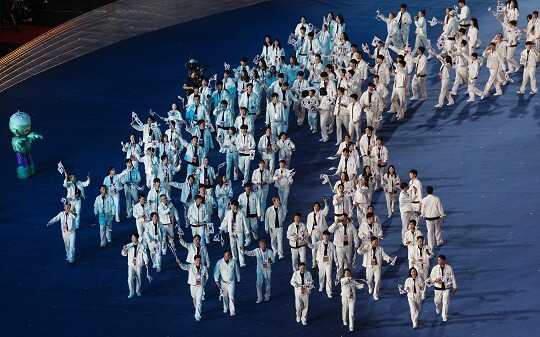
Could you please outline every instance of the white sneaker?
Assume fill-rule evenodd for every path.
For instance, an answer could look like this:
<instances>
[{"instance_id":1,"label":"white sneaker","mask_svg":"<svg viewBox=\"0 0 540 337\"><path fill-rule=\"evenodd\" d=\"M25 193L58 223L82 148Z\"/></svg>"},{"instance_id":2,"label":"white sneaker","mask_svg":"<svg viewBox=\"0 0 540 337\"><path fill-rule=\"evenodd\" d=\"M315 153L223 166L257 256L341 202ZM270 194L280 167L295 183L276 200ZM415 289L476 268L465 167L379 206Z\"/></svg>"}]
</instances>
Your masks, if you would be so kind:
<instances>
[{"instance_id":1,"label":"white sneaker","mask_svg":"<svg viewBox=\"0 0 540 337\"><path fill-rule=\"evenodd\" d=\"M262 299L257 299L256 304L260 304L262 301Z\"/></svg>"},{"instance_id":2,"label":"white sneaker","mask_svg":"<svg viewBox=\"0 0 540 337\"><path fill-rule=\"evenodd\" d=\"M135 293L130 293L128 296L129 299L134 297L135 295Z\"/></svg>"},{"instance_id":3,"label":"white sneaker","mask_svg":"<svg viewBox=\"0 0 540 337\"><path fill-rule=\"evenodd\" d=\"M467 102L473 102L476 100L472 99L468 99Z\"/></svg>"},{"instance_id":4,"label":"white sneaker","mask_svg":"<svg viewBox=\"0 0 540 337\"><path fill-rule=\"evenodd\" d=\"M501 93L495 93L494 96L501 96L502 95L502 91Z\"/></svg>"},{"instance_id":5,"label":"white sneaker","mask_svg":"<svg viewBox=\"0 0 540 337\"><path fill-rule=\"evenodd\" d=\"M457 92L452 91L449 93L453 96L456 96L457 94Z\"/></svg>"},{"instance_id":6,"label":"white sneaker","mask_svg":"<svg viewBox=\"0 0 540 337\"><path fill-rule=\"evenodd\" d=\"M339 141L335 143L335 145L339 145L341 143Z\"/></svg>"},{"instance_id":7,"label":"white sneaker","mask_svg":"<svg viewBox=\"0 0 540 337\"><path fill-rule=\"evenodd\" d=\"M441 104L437 104L436 106L435 104L435 108L440 108L443 106Z\"/></svg>"},{"instance_id":8,"label":"white sneaker","mask_svg":"<svg viewBox=\"0 0 540 337\"><path fill-rule=\"evenodd\" d=\"M343 321L343 325L346 326L348 326L348 323L345 321Z\"/></svg>"},{"instance_id":9,"label":"white sneaker","mask_svg":"<svg viewBox=\"0 0 540 337\"><path fill-rule=\"evenodd\" d=\"M352 328L351 326L349 329L350 332L353 332L354 330L353 326Z\"/></svg>"},{"instance_id":10,"label":"white sneaker","mask_svg":"<svg viewBox=\"0 0 540 337\"><path fill-rule=\"evenodd\" d=\"M307 325L307 321L302 321L302 325L305 325L303 326Z\"/></svg>"},{"instance_id":11,"label":"white sneaker","mask_svg":"<svg viewBox=\"0 0 540 337\"><path fill-rule=\"evenodd\" d=\"M443 317L442 319L444 323L445 322L447 321L447 317Z\"/></svg>"},{"instance_id":12,"label":"white sneaker","mask_svg":"<svg viewBox=\"0 0 540 337\"><path fill-rule=\"evenodd\" d=\"M299 322L301 321L300 317L296 317L296 322L300 323Z\"/></svg>"},{"instance_id":13,"label":"white sneaker","mask_svg":"<svg viewBox=\"0 0 540 337\"><path fill-rule=\"evenodd\" d=\"M535 92L531 91L530 94L533 95L537 94L537 92Z\"/></svg>"},{"instance_id":14,"label":"white sneaker","mask_svg":"<svg viewBox=\"0 0 540 337\"><path fill-rule=\"evenodd\" d=\"M410 98L411 101L418 100L418 99L419 98L414 96Z\"/></svg>"},{"instance_id":15,"label":"white sneaker","mask_svg":"<svg viewBox=\"0 0 540 337\"><path fill-rule=\"evenodd\" d=\"M454 102L451 102L447 103L447 106L451 106L454 105Z\"/></svg>"},{"instance_id":16,"label":"white sneaker","mask_svg":"<svg viewBox=\"0 0 540 337\"><path fill-rule=\"evenodd\" d=\"M379 297L377 296L373 296L374 300L378 301L379 299Z\"/></svg>"}]
</instances>

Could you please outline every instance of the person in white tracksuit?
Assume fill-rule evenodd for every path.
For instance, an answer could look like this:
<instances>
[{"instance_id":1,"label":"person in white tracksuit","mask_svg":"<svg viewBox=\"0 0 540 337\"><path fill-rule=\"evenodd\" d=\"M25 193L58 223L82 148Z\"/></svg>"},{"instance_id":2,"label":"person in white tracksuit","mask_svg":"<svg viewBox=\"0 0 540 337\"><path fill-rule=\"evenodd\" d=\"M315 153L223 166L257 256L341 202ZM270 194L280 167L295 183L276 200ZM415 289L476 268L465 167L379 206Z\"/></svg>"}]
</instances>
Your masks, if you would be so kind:
<instances>
[{"instance_id":1,"label":"person in white tracksuit","mask_svg":"<svg viewBox=\"0 0 540 337\"><path fill-rule=\"evenodd\" d=\"M301 213L295 213L293 219L294 217L294 222L289 225L286 236L289 241L291 252L291 259L293 271L297 270L300 262L306 262L306 246L308 243L309 238L305 224L301 222Z\"/></svg>"},{"instance_id":2,"label":"person in white tracksuit","mask_svg":"<svg viewBox=\"0 0 540 337\"><path fill-rule=\"evenodd\" d=\"M429 185L426 189L428 195L422 199L421 204L421 216L426 220L426 224L428 239L428 245L433 249L435 246L435 243L438 247L444 243L441 232L441 224L444 220L445 215L443 207L439 197L433 195L433 187Z\"/></svg>"},{"instance_id":3,"label":"person in white tracksuit","mask_svg":"<svg viewBox=\"0 0 540 337\"><path fill-rule=\"evenodd\" d=\"M379 293L381 273L382 263L383 260L390 264L392 258L386 254L383 248L379 246L379 239L376 237L372 237L370 245L363 244L362 246L357 249L358 254L364 254L362 266L366 269L366 278L370 294L373 293L373 297L375 300L379 300ZM372 282L374 279L374 285Z\"/></svg>"},{"instance_id":4,"label":"person in white tracksuit","mask_svg":"<svg viewBox=\"0 0 540 337\"><path fill-rule=\"evenodd\" d=\"M202 201L203 199L201 195L195 195L195 202L189 206L188 211L188 220L191 227L192 232L192 236L198 235L202 238L207 238L206 231L206 224L207 210L206 206ZM205 242L205 240L202 240L203 245Z\"/></svg>"},{"instance_id":5,"label":"person in white tracksuit","mask_svg":"<svg viewBox=\"0 0 540 337\"><path fill-rule=\"evenodd\" d=\"M151 212L146 202L145 196L141 193L139 196L139 202L133 206L133 216L136 221L136 228L142 243L144 241L143 236L144 230L144 226L146 222L150 221L150 216Z\"/></svg>"},{"instance_id":6,"label":"person in white tracksuit","mask_svg":"<svg viewBox=\"0 0 540 337\"><path fill-rule=\"evenodd\" d=\"M404 246L406 246L409 253L415 246L416 248L417 240L418 236L423 236L422 232L418 229L416 228L417 226L416 220L412 219L409 222L408 230L405 233L402 241ZM409 268L413 266L413 265L409 260Z\"/></svg>"},{"instance_id":7,"label":"person in white tracksuit","mask_svg":"<svg viewBox=\"0 0 540 337\"><path fill-rule=\"evenodd\" d=\"M470 56L468 66L468 83L467 90L469 97L468 102L475 102L475 96L482 96L482 91L476 87L476 84L478 77L482 61L479 58L477 53L473 52Z\"/></svg>"},{"instance_id":8,"label":"person in white tracksuit","mask_svg":"<svg viewBox=\"0 0 540 337\"><path fill-rule=\"evenodd\" d=\"M259 162L258 169L254 170L251 177L252 187L254 192L257 196L260 206L259 205L260 212L266 211L266 202L268 195L269 185L273 182L272 177L272 173L266 167L266 163L262 158ZM265 220L265 213L261 213L261 222Z\"/></svg>"},{"instance_id":9,"label":"person in white tracksuit","mask_svg":"<svg viewBox=\"0 0 540 337\"><path fill-rule=\"evenodd\" d=\"M62 235L66 252L66 260L70 263L74 263L75 259L75 245L76 231L75 224L76 214L71 209L71 204L65 202L64 207L64 211L60 212L47 223L47 227L59 221L61 225Z\"/></svg>"},{"instance_id":10,"label":"person in white tracksuit","mask_svg":"<svg viewBox=\"0 0 540 337\"><path fill-rule=\"evenodd\" d=\"M310 272L306 270L306 265L304 262L300 262L297 270L295 270L292 276L290 283L294 288L295 298L295 302L296 320L298 323L302 322L302 325L307 325L307 317L309 306L309 298L313 284L313 280L312 276Z\"/></svg>"},{"instance_id":11,"label":"person in white tracksuit","mask_svg":"<svg viewBox=\"0 0 540 337\"><path fill-rule=\"evenodd\" d=\"M351 271L348 267L344 271L344 277L340 279L341 289L342 315L343 325L349 326L349 331L354 331L354 315L356 299L356 289L363 289L363 284L356 282L352 276Z\"/></svg>"},{"instance_id":12,"label":"person in white tracksuit","mask_svg":"<svg viewBox=\"0 0 540 337\"><path fill-rule=\"evenodd\" d=\"M139 233L134 233L131 237L131 243L123 246L121 253L122 255L127 257L128 271L128 283L129 293L128 298L134 297L135 293L139 296L141 296L141 270L143 265L147 267L148 263L148 258L146 249L145 245L139 242ZM132 285L135 281L135 287Z\"/></svg>"},{"instance_id":13,"label":"person in white tracksuit","mask_svg":"<svg viewBox=\"0 0 540 337\"><path fill-rule=\"evenodd\" d=\"M217 262L214 269L214 279L216 284L222 293L223 297L223 312L226 313L230 310L230 317L235 316L235 289L241 280L240 271L236 260L232 258L232 254L228 249L224 253L224 257Z\"/></svg>"},{"instance_id":14,"label":"person in white tracksuit","mask_svg":"<svg viewBox=\"0 0 540 337\"><path fill-rule=\"evenodd\" d=\"M391 218L394 211L394 207L396 202L396 197L397 191L400 186L400 179L395 170L394 165L389 165L387 173L382 176L382 184L385 195L387 208L387 212L388 218Z\"/></svg>"},{"instance_id":15,"label":"person in white tracksuit","mask_svg":"<svg viewBox=\"0 0 540 337\"><path fill-rule=\"evenodd\" d=\"M406 280L404 285L404 289L407 293L407 297L410 310L410 315L413 326L416 329L419 323L418 318L422 305L422 292L425 291L425 286L422 280L418 276L417 270L413 267L409 269L409 276Z\"/></svg>"},{"instance_id":16,"label":"person in white tracksuit","mask_svg":"<svg viewBox=\"0 0 540 337\"><path fill-rule=\"evenodd\" d=\"M144 240L145 244L148 248L149 253L154 267L158 273L161 271L161 264L162 246L166 239L166 232L163 226L159 221L159 216L157 212L154 212L149 215L151 220L146 223L144 227Z\"/></svg>"},{"instance_id":17,"label":"person in white tracksuit","mask_svg":"<svg viewBox=\"0 0 540 337\"><path fill-rule=\"evenodd\" d=\"M244 213L240 210L238 201L234 200L231 203L230 210L225 215L220 227L220 231L228 232L229 234L230 243L233 259L239 261L241 267L245 267L244 256L240 252L240 247L244 246L244 238L247 244L246 247L250 242L250 228L246 221Z\"/></svg>"},{"instance_id":18,"label":"person in white tracksuit","mask_svg":"<svg viewBox=\"0 0 540 337\"><path fill-rule=\"evenodd\" d=\"M133 206L137 201L139 187L138 184L140 183L141 179L140 173L138 169L134 167L133 160L129 158L125 160L126 165L126 169L124 169L120 175L120 181L123 185L125 193L126 200L126 204L127 218L131 218L133 211Z\"/></svg>"},{"instance_id":19,"label":"person in white tracksuit","mask_svg":"<svg viewBox=\"0 0 540 337\"><path fill-rule=\"evenodd\" d=\"M416 244L413 248L408 250L408 256L409 266L414 267L417 271L420 282L424 283L424 281L428 279L430 270L430 264L429 260L434 256L432 249L428 246L424 244L424 236L418 236L416 240ZM421 294L422 299L425 299L425 291L422 289Z\"/></svg>"},{"instance_id":20,"label":"person in white tracksuit","mask_svg":"<svg viewBox=\"0 0 540 337\"><path fill-rule=\"evenodd\" d=\"M116 205L113 198L108 194L107 187L104 185L100 185L100 195L97 196L94 203L94 212L96 220L99 224L100 230L100 247L105 248L106 244L111 242L112 230L112 221L114 217L116 209Z\"/></svg>"},{"instance_id":21,"label":"person in white tracksuit","mask_svg":"<svg viewBox=\"0 0 540 337\"><path fill-rule=\"evenodd\" d=\"M259 247L255 249L247 251L241 248L241 252L247 256L256 257L257 261L256 275L257 277L256 283L257 295L257 299L256 304L262 303L263 299L263 282L267 288L265 290L264 301L269 301L271 293L271 275L272 271L271 267L275 260L275 253L271 249L267 249L265 240L259 240Z\"/></svg>"},{"instance_id":22,"label":"person in white tracksuit","mask_svg":"<svg viewBox=\"0 0 540 337\"><path fill-rule=\"evenodd\" d=\"M352 222L344 212L329 228L329 232L334 234L333 242L336 247L337 257L337 281L343 276L343 270L346 268L350 268L353 260L353 251L360 245L357 230Z\"/></svg>"},{"instance_id":23,"label":"person in white tracksuit","mask_svg":"<svg viewBox=\"0 0 540 337\"><path fill-rule=\"evenodd\" d=\"M450 81L450 72L452 68L452 57L448 55L445 57L439 56L439 61L440 59L442 65L439 70L439 78L441 81L441 88L437 105L434 106L437 108L441 108L443 105L446 98L448 102L447 105L450 106L454 104L454 101L450 93L449 85Z\"/></svg>"},{"instance_id":24,"label":"person in white tracksuit","mask_svg":"<svg viewBox=\"0 0 540 337\"><path fill-rule=\"evenodd\" d=\"M322 240L322 233L328 229L328 226L326 220L326 216L328 215L329 209L326 198L323 198L324 206L322 210L319 202L315 202L312 206L313 211L308 214L306 222L307 229L311 244L314 245L319 241ZM312 269L317 268L316 260L317 254L317 247L311 248L312 254Z\"/></svg>"},{"instance_id":25,"label":"person in white tracksuit","mask_svg":"<svg viewBox=\"0 0 540 337\"><path fill-rule=\"evenodd\" d=\"M437 261L438 265L434 266L430 274L430 279L434 286L435 292L434 299L436 311L437 314L441 314L442 320L446 322L448 318L448 310L450 302L450 289L455 294L458 288L455 276L452 267L446 263L446 255L439 255Z\"/></svg>"},{"instance_id":26,"label":"person in white tracksuit","mask_svg":"<svg viewBox=\"0 0 540 337\"><path fill-rule=\"evenodd\" d=\"M534 49L533 42L527 40L526 45L526 49L521 52L520 57L520 64L524 66L522 83L518 92L518 94L524 94L526 86L530 79L531 94L535 94L538 92L536 78L536 65L540 58L538 51Z\"/></svg>"},{"instance_id":27,"label":"person in white tracksuit","mask_svg":"<svg viewBox=\"0 0 540 337\"><path fill-rule=\"evenodd\" d=\"M413 219L413 215L412 200L411 196L409 192L409 184L406 182L402 182L400 186L401 190L399 197L399 205L402 224L402 240L404 235L407 230L410 220Z\"/></svg>"},{"instance_id":28,"label":"person in white tracksuit","mask_svg":"<svg viewBox=\"0 0 540 337\"><path fill-rule=\"evenodd\" d=\"M278 254L279 259L284 259L283 246L283 224L285 217L284 209L281 205L279 197L276 196L272 198L272 203L273 205L268 208L265 213L265 229L266 233L270 235L271 241L271 246L274 252Z\"/></svg>"},{"instance_id":29,"label":"person in white tracksuit","mask_svg":"<svg viewBox=\"0 0 540 337\"><path fill-rule=\"evenodd\" d=\"M165 229L168 243L174 248L174 220L176 220L176 223L179 224L179 216L175 206L170 202L168 198L165 194L161 194L160 198L160 202L157 208L159 219L164 228ZM165 254L167 250L167 244L164 240L162 247L162 250Z\"/></svg>"},{"instance_id":30,"label":"person in white tracksuit","mask_svg":"<svg viewBox=\"0 0 540 337\"><path fill-rule=\"evenodd\" d=\"M409 179L410 177L409 186L409 192L411 199L411 205L413 212L413 216L417 223L419 228L419 218L421 209L422 193L423 189L421 181L417 178L418 174L418 171L412 168L409 173Z\"/></svg>"},{"instance_id":31,"label":"person in white tracksuit","mask_svg":"<svg viewBox=\"0 0 540 337\"><path fill-rule=\"evenodd\" d=\"M202 317L201 318L202 304L202 300L204 292L204 288L206 283L208 279L208 271L205 265L201 265L201 257L197 255L194 257L195 261L193 264L182 264L177 258L177 262L182 270L188 271L188 282L187 282L190 286L190 291L195 309L195 317L196 321L200 321Z\"/></svg>"},{"instance_id":32,"label":"person in white tracksuit","mask_svg":"<svg viewBox=\"0 0 540 337\"><path fill-rule=\"evenodd\" d=\"M294 173L289 169L285 167L287 163L283 160L279 160L279 167L275 170L272 178L274 182L275 186L278 190L279 197L284 209L284 213L286 217L288 209L288 198L290 190L290 186L291 186L293 182L293 178Z\"/></svg>"},{"instance_id":33,"label":"person in white tracksuit","mask_svg":"<svg viewBox=\"0 0 540 337\"><path fill-rule=\"evenodd\" d=\"M503 69L504 71L504 62L501 55L499 53L496 48L496 44L492 41L486 48L482 55L488 61L486 66L489 70L489 78L486 84L482 94L481 99L487 96L492 86L495 86L496 91L495 96L499 96L502 95L501 83L500 83L498 78L499 72Z\"/></svg>"},{"instance_id":34,"label":"person in white tracksuit","mask_svg":"<svg viewBox=\"0 0 540 337\"><path fill-rule=\"evenodd\" d=\"M67 190L66 200L71 204L71 208L75 214L77 214L75 221L75 226L77 230L80 225L80 219L81 203L85 196L84 189L89 186L90 182L90 176L88 175L86 181L82 182L77 180L76 175L69 175L65 172L65 177L63 185Z\"/></svg>"},{"instance_id":35,"label":"person in white tracksuit","mask_svg":"<svg viewBox=\"0 0 540 337\"><path fill-rule=\"evenodd\" d=\"M330 232L327 230L322 231L322 239L314 244L309 244L309 247L316 252L315 259L317 264L319 277L319 290L321 293L324 289L327 294L328 298L332 298L332 268L334 264L338 268L336 247L333 243L329 241Z\"/></svg>"},{"instance_id":36,"label":"person in white tracksuit","mask_svg":"<svg viewBox=\"0 0 540 337\"><path fill-rule=\"evenodd\" d=\"M205 246L201 244L201 238L199 235L195 235L192 243L188 243L184 241L183 236L179 232L179 240L181 245L188 250L188 254L186 260L186 262L190 263L194 263L194 256L199 255L201 256L201 260L204 265L210 270L210 262L208 250Z\"/></svg>"},{"instance_id":37,"label":"person in white tracksuit","mask_svg":"<svg viewBox=\"0 0 540 337\"><path fill-rule=\"evenodd\" d=\"M248 134L248 126L244 124L240 127L241 133L236 136L236 142L238 150L239 160L239 168L243 175L244 175L243 184L247 183L250 178L250 173L251 151L255 149L255 142L253 136L250 134Z\"/></svg>"},{"instance_id":38,"label":"person in white tracksuit","mask_svg":"<svg viewBox=\"0 0 540 337\"><path fill-rule=\"evenodd\" d=\"M257 194L251 191L251 183L244 183L244 193L239 195L238 200L239 206L246 218L246 223L253 236L254 240L258 240L258 220L260 219L261 215L260 203ZM248 245L250 241L246 241L246 245Z\"/></svg>"},{"instance_id":39,"label":"person in white tracksuit","mask_svg":"<svg viewBox=\"0 0 540 337\"><path fill-rule=\"evenodd\" d=\"M337 141L335 145L339 145L343 139L343 127L347 132L349 125L351 116L350 115L350 110L348 109L349 103L349 98L345 94L345 88L337 88L338 96L336 100L334 111L334 115L336 120L336 129Z\"/></svg>"},{"instance_id":40,"label":"person in white tracksuit","mask_svg":"<svg viewBox=\"0 0 540 337\"><path fill-rule=\"evenodd\" d=\"M115 221L120 223L119 209L120 201L119 192L122 188L122 185L120 181L119 175L116 175L115 168L111 166L108 170L108 175L104 179L103 184L107 187L109 195L113 198L116 206Z\"/></svg>"}]
</instances>

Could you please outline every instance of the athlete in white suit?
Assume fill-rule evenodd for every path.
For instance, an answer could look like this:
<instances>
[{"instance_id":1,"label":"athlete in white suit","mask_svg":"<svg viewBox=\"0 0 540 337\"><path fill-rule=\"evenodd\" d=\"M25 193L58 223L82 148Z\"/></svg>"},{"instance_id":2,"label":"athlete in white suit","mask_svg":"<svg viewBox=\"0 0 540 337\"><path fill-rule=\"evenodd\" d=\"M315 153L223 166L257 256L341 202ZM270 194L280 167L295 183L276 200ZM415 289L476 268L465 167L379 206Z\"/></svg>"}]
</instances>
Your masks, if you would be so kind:
<instances>
[{"instance_id":1,"label":"athlete in white suit","mask_svg":"<svg viewBox=\"0 0 540 337\"><path fill-rule=\"evenodd\" d=\"M222 293L223 297L223 312L226 313L230 310L230 317L235 316L235 291L236 285L240 283L241 279L239 267L235 259L233 259L229 250L226 250L222 259L217 262L214 269L214 279L216 284Z\"/></svg>"}]
</instances>

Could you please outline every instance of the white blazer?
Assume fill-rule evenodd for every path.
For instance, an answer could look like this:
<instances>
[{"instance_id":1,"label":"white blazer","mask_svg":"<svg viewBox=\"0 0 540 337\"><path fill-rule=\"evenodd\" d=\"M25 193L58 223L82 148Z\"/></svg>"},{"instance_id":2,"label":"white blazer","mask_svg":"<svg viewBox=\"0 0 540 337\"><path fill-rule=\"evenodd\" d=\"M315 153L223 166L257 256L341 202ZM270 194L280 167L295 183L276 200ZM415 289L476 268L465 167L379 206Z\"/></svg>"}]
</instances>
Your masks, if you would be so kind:
<instances>
[{"instance_id":1,"label":"white blazer","mask_svg":"<svg viewBox=\"0 0 540 337\"><path fill-rule=\"evenodd\" d=\"M297 271L293 273L290 283L294 288L295 296L309 296L313 285L313 280L312 276L310 272L306 270L304 273L303 283L300 271Z\"/></svg>"}]
</instances>

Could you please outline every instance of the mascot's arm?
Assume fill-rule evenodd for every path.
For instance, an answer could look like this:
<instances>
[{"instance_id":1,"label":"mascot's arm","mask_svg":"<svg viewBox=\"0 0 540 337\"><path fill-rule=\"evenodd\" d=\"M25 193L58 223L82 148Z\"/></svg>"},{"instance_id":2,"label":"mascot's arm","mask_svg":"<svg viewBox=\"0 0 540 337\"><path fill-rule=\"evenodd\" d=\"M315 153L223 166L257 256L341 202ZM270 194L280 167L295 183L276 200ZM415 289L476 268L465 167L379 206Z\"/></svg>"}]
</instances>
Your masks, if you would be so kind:
<instances>
[{"instance_id":1,"label":"mascot's arm","mask_svg":"<svg viewBox=\"0 0 540 337\"><path fill-rule=\"evenodd\" d=\"M30 132L27 136L29 142L30 144L33 140L38 139L43 139L43 136L39 134L32 131L33 132Z\"/></svg>"}]
</instances>

